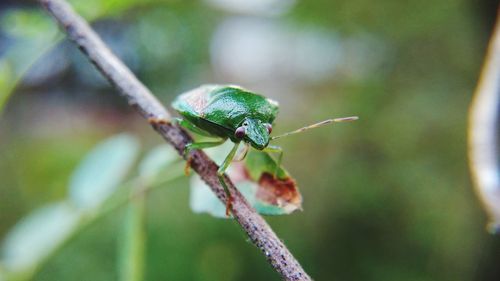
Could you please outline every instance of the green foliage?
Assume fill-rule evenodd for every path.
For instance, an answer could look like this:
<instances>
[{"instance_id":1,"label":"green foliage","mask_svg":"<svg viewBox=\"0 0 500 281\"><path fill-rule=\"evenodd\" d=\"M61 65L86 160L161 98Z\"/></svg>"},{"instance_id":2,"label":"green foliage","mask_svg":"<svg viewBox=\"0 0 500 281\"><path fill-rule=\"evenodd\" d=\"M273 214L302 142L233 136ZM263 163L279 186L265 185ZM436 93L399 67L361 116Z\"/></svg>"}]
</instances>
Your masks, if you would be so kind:
<instances>
[{"instance_id":1,"label":"green foliage","mask_svg":"<svg viewBox=\"0 0 500 281\"><path fill-rule=\"evenodd\" d=\"M250 150L243 162L233 162L226 172L238 189L246 199L260 214L269 215L286 215L301 209L302 198L294 181L288 173L283 167L276 167L277 163L268 153L254 150ZM196 213L207 213L215 217L223 218L227 218L225 205L218 199L207 185L202 181L198 175L193 175L190 181L190 207ZM233 144L229 141L219 147L207 150L207 153L213 158L217 160L223 159L227 153L228 146ZM266 182L261 179L271 179L275 171L277 171L277 178ZM283 187L283 183L288 184ZM265 174L270 177L265 177Z\"/></svg>"},{"instance_id":2,"label":"green foliage","mask_svg":"<svg viewBox=\"0 0 500 281\"><path fill-rule=\"evenodd\" d=\"M15 80L11 65L4 60L0 61L0 109L4 107L3 106L6 102L13 88L13 84L11 81Z\"/></svg>"},{"instance_id":3,"label":"green foliage","mask_svg":"<svg viewBox=\"0 0 500 281\"><path fill-rule=\"evenodd\" d=\"M163 171L167 170L168 167L175 163L179 159L174 149L170 145L164 144L153 148L145 155L138 168L140 177L143 182L150 184L157 182L159 175L161 175Z\"/></svg>"},{"instance_id":4,"label":"green foliage","mask_svg":"<svg viewBox=\"0 0 500 281\"><path fill-rule=\"evenodd\" d=\"M105 1L99 0L73 0L69 1L76 11L85 18L91 21L105 16L108 17L121 16L125 12L130 9L134 7L141 6L145 6L149 5L153 3L158 3L154 0L143 0L139 1L133 0L109 0Z\"/></svg>"},{"instance_id":5,"label":"green foliage","mask_svg":"<svg viewBox=\"0 0 500 281\"><path fill-rule=\"evenodd\" d=\"M251 151L247 156L245 160L245 164L251 177L254 181L258 181L263 173L267 173L272 174L276 173L277 178L281 179L285 179L290 177L287 171L282 167L276 167L277 165L276 161L267 153L254 151Z\"/></svg>"},{"instance_id":6,"label":"green foliage","mask_svg":"<svg viewBox=\"0 0 500 281\"><path fill-rule=\"evenodd\" d=\"M56 24L45 12L40 9L16 9L18 10L2 11L0 21L0 32L4 32L13 42L2 55L0 58L0 112L2 111L11 94L29 69L46 53L59 43L61 37L57 30ZM134 0L127 0L121 1L109 0L105 1L97 0L76 0L71 2L75 9L85 17L88 21L94 21L102 17L117 16L121 15L126 11L134 7L144 5L149 5L155 1L148 0L138 2Z\"/></svg>"},{"instance_id":7,"label":"green foliage","mask_svg":"<svg viewBox=\"0 0 500 281\"><path fill-rule=\"evenodd\" d=\"M75 231L81 218L81 214L66 202L50 204L35 211L23 219L13 228L5 239L2 254L2 264L10 271L23 276L29 276L34 271L41 261L45 260L49 256L69 238Z\"/></svg>"},{"instance_id":8,"label":"green foliage","mask_svg":"<svg viewBox=\"0 0 500 281\"><path fill-rule=\"evenodd\" d=\"M121 242L118 246L119 252L119 265L120 280L125 281L139 281L144 279L145 253L146 230L145 225L145 198L143 194L137 194L128 205L127 208L124 220L124 226L121 235Z\"/></svg>"},{"instance_id":9,"label":"green foliage","mask_svg":"<svg viewBox=\"0 0 500 281\"><path fill-rule=\"evenodd\" d=\"M166 105L183 91L208 82L235 83L259 90L280 102L281 111L274 132L284 132L324 118L356 114L362 118L353 125L308 132L302 136L278 140L285 151L283 164L296 179L304 196L304 211L285 217L268 217L269 222L315 280L367 280L498 281L499 240L483 231L486 219L472 190L466 162L466 113L477 81L493 19L497 10L496 4L478 3L463 0L411 1L382 0L296 1L290 12L279 17L250 17L211 6L209 1L147 1L92 1L78 0L71 3L86 6L86 15L104 15L93 19L98 31L107 36L107 43L115 43L109 35L125 35L127 39L117 43L118 47L127 46L135 57L135 73ZM75 70L93 67L83 59L52 81L26 89L17 65L30 65L31 53L51 45L21 44L18 26L2 24L2 33L16 40L1 46L0 61L0 96L4 97L13 81L21 81L0 120L0 236L5 237L14 224L37 207L59 201L65 195L69 173L92 143L112 131L137 130L143 144L157 142L159 138L125 109L125 103L114 98L113 89L95 89L93 83L83 79ZM182 178L182 163L175 163L156 176L147 201L147 242L145 277L152 280L200 281L219 280L273 280L278 278L233 223L193 215L188 205L189 190L185 180L172 181L172 173ZM283 27L296 31L304 30L334 37L347 64L321 83L279 78L294 70L277 63L269 80L282 83L269 86L249 75L244 82L219 72L218 63L211 55L216 49L213 38L223 35L234 25L248 25L258 19L263 42L274 46L268 58L255 64L271 62L280 50L274 31ZM114 215L84 231L45 262L34 280L116 280L115 241L121 228L112 223L122 218ZM317 59L323 67L328 64L322 56L309 52L298 52L297 46L314 44L314 35L303 40L292 33L295 42L286 47L305 63ZM128 202L132 183L128 181L102 205L114 210L115 203ZM5 22L11 13L22 11L39 15L56 29L49 16L31 6L18 8L1 10L0 22ZM250 34L243 31L223 44L249 42ZM41 114L39 107L55 109L67 108L66 115ZM112 11L111 2L132 4L107 18ZM367 73L352 80L350 74L357 64ZM248 43L249 54L267 51ZM236 55L238 62L254 59ZM381 63L376 68L370 67L372 59ZM169 188L155 189L162 183L168 183ZM9 270L0 263L0 273ZM84 115L74 111L75 107L84 111ZM27 1L9 1L16 5ZM75 50L70 59L80 55ZM359 44L358 38L369 38ZM37 36L29 30L26 35ZM243 63L238 70L246 70Z\"/></svg>"},{"instance_id":10,"label":"green foliage","mask_svg":"<svg viewBox=\"0 0 500 281\"><path fill-rule=\"evenodd\" d=\"M86 156L74 172L70 181L69 192L70 200L74 203L77 208L84 210L94 209L105 201L116 189L124 179L134 162L139 151L139 147L137 141L129 135L119 135L108 140L102 143Z\"/></svg>"},{"instance_id":11,"label":"green foliage","mask_svg":"<svg viewBox=\"0 0 500 281\"><path fill-rule=\"evenodd\" d=\"M0 113L9 97L18 83L33 64L37 60L58 41L56 38L56 30L55 23L49 18L44 15L42 11L38 10L15 10L4 14L0 21L0 30L4 32L13 39L13 43L0 58Z\"/></svg>"},{"instance_id":12,"label":"green foliage","mask_svg":"<svg viewBox=\"0 0 500 281\"><path fill-rule=\"evenodd\" d=\"M164 184L181 175L180 170L173 165L178 157L173 149L169 149L163 145L152 149L141 162L138 169L138 176L126 182L126 176L129 175L139 151L138 141L133 137L126 134L122 134L110 138L102 142L89 152L73 173L69 187L69 196L64 200L56 203L52 203L35 210L15 225L5 238L0 258L0 263L6 272L0 272L0 279L2 276L14 280L22 280L29 279L39 270L41 266L61 249L65 244L91 224L122 205L128 204L124 224L124 229L120 249L120 261L119 266L122 280L134 281L143 279L145 231L144 225L145 199L145 193L156 185ZM166 177L159 174L165 174L165 169L171 169L170 175Z\"/></svg>"}]
</instances>

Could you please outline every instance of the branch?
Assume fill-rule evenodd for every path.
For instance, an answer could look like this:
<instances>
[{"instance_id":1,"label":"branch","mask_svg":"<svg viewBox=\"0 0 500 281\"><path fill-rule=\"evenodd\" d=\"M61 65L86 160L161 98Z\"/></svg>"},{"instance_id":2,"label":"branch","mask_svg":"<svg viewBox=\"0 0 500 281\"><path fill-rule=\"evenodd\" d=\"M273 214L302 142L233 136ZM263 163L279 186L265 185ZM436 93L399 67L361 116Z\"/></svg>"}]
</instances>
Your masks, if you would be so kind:
<instances>
[{"instance_id":1,"label":"branch","mask_svg":"<svg viewBox=\"0 0 500 281\"><path fill-rule=\"evenodd\" d=\"M69 38L75 42L79 48L108 80L145 119L152 120L167 120L171 117L168 112L151 93L132 73L107 47L84 19L74 12L70 5L63 0L38 0L59 23ZM248 203L230 180L226 176L226 182L233 196L232 211L233 216L247 234L250 239L265 255L268 261L281 276L283 280L311 280L294 257L261 216ZM227 199L224 191L218 180L216 173L218 166L201 151L197 150L191 153L190 165L211 188L224 205ZM192 142L192 138L181 128L175 125L167 123L163 124L153 124L153 128L182 155L186 145Z\"/></svg>"},{"instance_id":2,"label":"branch","mask_svg":"<svg viewBox=\"0 0 500 281\"><path fill-rule=\"evenodd\" d=\"M500 165L499 155L500 155L498 138L500 115L500 19L499 17L492 35L480 78L469 113L469 162L476 190L483 203L489 216L490 221L488 229L492 232L500 232Z\"/></svg>"}]
</instances>

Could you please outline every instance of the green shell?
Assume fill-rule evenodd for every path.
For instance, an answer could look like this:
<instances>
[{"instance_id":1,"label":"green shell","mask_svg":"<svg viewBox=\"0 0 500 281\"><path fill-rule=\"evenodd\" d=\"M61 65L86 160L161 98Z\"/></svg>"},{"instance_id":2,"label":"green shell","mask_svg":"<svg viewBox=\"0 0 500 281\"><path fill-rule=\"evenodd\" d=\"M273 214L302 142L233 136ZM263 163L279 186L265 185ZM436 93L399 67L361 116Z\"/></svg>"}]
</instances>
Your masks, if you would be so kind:
<instances>
[{"instance_id":1,"label":"green shell","mask_svg":"<svg viewBox=\"0 0 500 281\"><path fill-rule=\"evenodd\" d=\"M211 134L224 138L231 138L234 142L238 141L234 136L234 131L244 123L250 125L244 140L250 143L256 148L261 149L266 146L269 140L269 136L263 124L267 123L271 125L278 113L278 103L270 99L236 86L218 85L204 85L181 95L172 103L172 107L188 121L205 131Z\"/></svg>"}]
</instances>

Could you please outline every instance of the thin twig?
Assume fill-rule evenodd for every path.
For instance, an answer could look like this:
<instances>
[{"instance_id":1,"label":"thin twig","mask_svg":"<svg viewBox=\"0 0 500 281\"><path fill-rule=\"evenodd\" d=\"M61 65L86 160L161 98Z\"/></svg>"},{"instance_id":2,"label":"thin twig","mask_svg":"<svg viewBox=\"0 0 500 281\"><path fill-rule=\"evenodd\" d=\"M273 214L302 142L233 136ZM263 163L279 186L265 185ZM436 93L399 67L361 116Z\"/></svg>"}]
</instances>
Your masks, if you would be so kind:
<instances>
[{"instance_id":1,"label":"thin twig","mask_svg":"<svg viewBox=\"0 0 500 281\"><path fill-rule=\"evenodd\" d=\"M84 19L74 12L68 3L63 0L38 0L59 23L69 38L75 42L79 48L120 93L127 99L129 104L138 110L143 117L149 120L166 120L171 116L152 94L132 73L107 47ZM268 261L281 276L283 280L311 280L294 257L265 221L249 204L226 176L226 182L233 196L232 211L233 216L247 234L250 239L265 255ZM210 187L220 200L225 204L227 199L225 193L218 180L216 173L218 166L201 151L192 151L190 165ZM181 127L167 123L153 124L154 129L182 155L185 147L192 139Z\"/></svg>"},{"instance_id":2,"label":"thin twig","mask_svg":"<svg viewBox=\"0 0 500 281\"><path fill-rule=\"evenodd\" d=\"M481 75L469 113L469 158L470 166L477 192L483 203L489 216L490 221L488 229L492 232L500 232L500 162L499 139L498 141L500 114L500 18L498 18L495 28L491 37L487 55L482 70Z\"/></svg>"}]
</instances>

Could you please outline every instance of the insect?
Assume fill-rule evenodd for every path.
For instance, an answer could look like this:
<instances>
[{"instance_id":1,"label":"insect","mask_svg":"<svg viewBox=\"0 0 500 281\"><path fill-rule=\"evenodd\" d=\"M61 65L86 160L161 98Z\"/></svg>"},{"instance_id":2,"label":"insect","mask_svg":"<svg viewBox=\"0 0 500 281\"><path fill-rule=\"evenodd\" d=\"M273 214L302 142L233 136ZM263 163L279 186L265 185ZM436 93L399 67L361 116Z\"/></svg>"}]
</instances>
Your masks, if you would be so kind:
<instances>
[{"instance_id":1,"label":"insect","mask_svg":"<svg viewBox=\"0 0 500 281\"><path fill-rule=\"evenodd\" d=\"M269 145L270 141L275 139L304 131L308 129L335 122L352 121L357 119L357 117L330 119L289 132L279 136L271 137L273 123L278 113L279 107L277 102L263 96L237 86L227 85L203 85L195 89L180 95L173 101L172 106L182 117L176 121L182 126L200 135L219 138L219 140L210 142L194 142L187 145L184 152L187 157L191 150L207 148L222 145L228 138L235 144L219 168L217 174L219 180L227 195L226 212L227 216L231 207L231 195L224 179L224 173L234 158L241 143L245 144L240 161L244 158L249 147L266 152L278 153L277 167L280 167L283 151L279 146Z\"/></svg>"}]
</instances>

